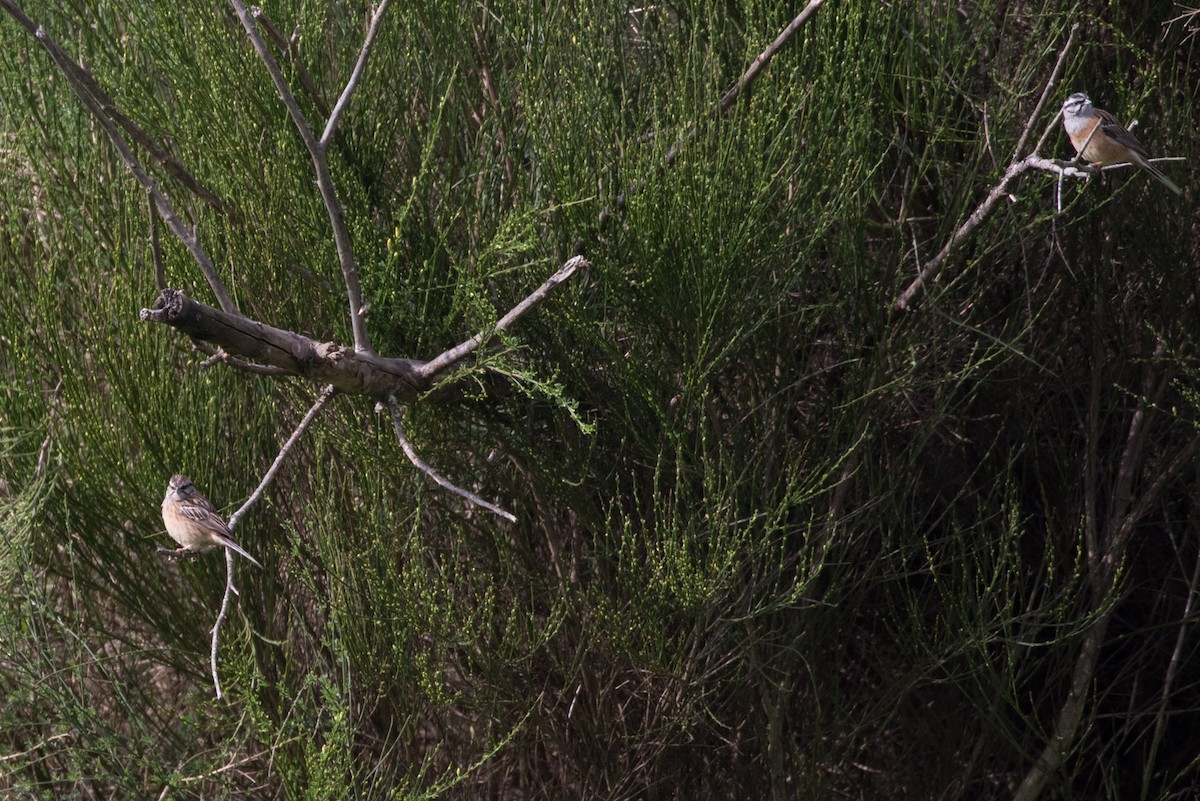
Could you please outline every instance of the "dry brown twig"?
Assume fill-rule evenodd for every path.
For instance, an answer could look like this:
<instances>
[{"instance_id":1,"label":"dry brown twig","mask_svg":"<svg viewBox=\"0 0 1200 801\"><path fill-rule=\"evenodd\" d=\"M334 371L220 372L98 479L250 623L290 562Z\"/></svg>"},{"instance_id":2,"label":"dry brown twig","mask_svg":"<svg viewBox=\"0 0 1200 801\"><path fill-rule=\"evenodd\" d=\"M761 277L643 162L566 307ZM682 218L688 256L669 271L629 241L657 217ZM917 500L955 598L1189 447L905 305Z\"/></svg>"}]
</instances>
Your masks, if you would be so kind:
<instances>
[{"instance_id":1,"label":"dry brown twig","mask_svg":"<svg viewBox=\"0 0 1200 801\"><path fill-rule=\"evenodd\" d=\"M716 117L725 113L740 95L757 77L789 39L816 13L825 0L811 0L806 6L754 60L737 82L728 90L710 110L710 116ZM678 142L668 150L664 160L668 165L673 164L683 143ZM696 123L691 123L685 134L686 139L693 139L697 132Z\"/></svg>"},{"instance_id":2,"label":"dry brown twig","mask_svg":"<svg viewBox=\"0 0 1200 801\"><path fill-rule=\"evenodd\" d=\"M892 305L892 312L908 312L928 284L935 280L945 266L949 256L990 214L999 200L1008 195L1008 190L1016 179L1031 169L1043 170L1073 177L1088 177L1092 172L1080 168L1074 162L1066 163L1037 156L1037 147L1032 155L1018 159L1016 154L1020 153L1047 99L1055 87L1068 54L1072 48L1079 23L1072 26L1067 40L1033 110L1029 116L1015 149L1013 158L1000 182L990 190L986 198L953 233L949 240L935 256L918 270L918 274ZM1057 116L1047 126L1038 142L1039 149L1057 122Z\"/></svg>"},{"instance_id":3,"label":"dry brown twig","mask_svg":"<svg viewBox=\"0 0 1200 801\"><path fill-rule=\"evenodd\" d=\"M193 231L183 224L170 202L158 187L157 183L145 170L105 109L103 103L95 97L89 88L84 73L49 35L43 28L35 23L11 0L0 0L0 5L24 27L30 31L47 52L69 86L107 134L122 161L140 184L149 192L160 214L176 237L185 245L207 280L222 309L231 314L240 314L210 258L199 243Z\"/></svg>"},{"instance_id":4,"label":"dry brown twig","mask_svg":"<svg viewBox=\"0 0 1200 801\"><path fill-rule=\"evenodd\" d=\"M231 532L248 511L262 496L265 490L274 478L286 457L318 414L335 394L335 387L327 386L323 391L281 448L269 469L251 495L229 519L227 524ZM219 700L223 696L219 677L217 655L218 655L220 630L228 614L233 595L239 594L233 581L234 553L226 547L226 585L218 615L211 630L210 665L216 696Z\"/></svg>"},{"instance_id":5,"label":"dry brown twig","mask_svg":"<svg viewBox=\"0 0 1200 801\"><path fill-rule=\"evenodd\" d=\"M354 349L359 352L373 352L365 323L366 311L352 245L343 210L334 185L323 143L318 140L290 90L280 68L258 30L257 24L242 0L229 0L233 7L252 45L262 61L310 156L318 187L330 222L347 295ZM354 85L349 85L339 100L339 106L348 101ZM364 46L364 55L360 56L360 61L364 61L369 48Z\"/></svg>"},{"instance_id":6,"label":"dry brown twig","mask_svg":"<svg viewBox=\"0 0 1200 801\"><path fill-rule=\"evenodd\" d=\"M492 512L510 522L517 522L514 515L477 495L459 487L445 478L419 456L404 432L402 420L402 411L395 397L389 395L386 401L392 420L395 435L403 451L410 462L424 473L433 481L444 489L465 499L473 504Z\"/></svg>"},{"instance_id":7,"label":"dry brown twig","mask_svg":"<svg viewBox=\"0 0 1200 801\"><path fill-rule=\"evenodd\" d=\"M139 126L120 111L113 100L84 66L71 62L72 68L70 74L65 74L74 92L83 91L90 95L102 112L117 126L124 130L129 137L151 154L156 162L170 175L204 202L240 227L243 223L239 215L227 206L206 186L194 176L172 155ZM0 5L24 28L37 38L39 26L22 11L13 0L0 0Z\"/></svg>"},{"instance_id":8,"label":"dry brown twig","mask_svg":"<svg viewBox=\"0 0 1200 801\"><path fill-rule=\"evenodd\" d=\"M709 117L719 117L726 112L740 95L758 76L778 52L817 11L826 0L811 0L806 6L755 59L739 79L709 110ZM673 144L664 157L663 161L666 166L672 166L684 144L697 136L698 128L696 122L690 122L687 126L682 139ZM597 224L601 229L606 225L612 213L612 205L605 205L599 213ZM626 201L623 191L616 197L615 204L618 209L623 208ZM640 188L640 183L629 191L635 194Z\"/></svg>"},{"instance_id":9,"label":"dry brown twig","mask_svg":"<svg viewBox=\"0 0 1200 801\"><path fill-rule=\"evenodd\" d=\"M328 117L326 126L318 144L323 149L327 148L339 121L360 81L378 32L379 24L392 0L381 0L373 15L358 58L344 89Z\"/></svg>"},{"instance_id":10,"label":"dry brown twig","mask_svg":"<svg viewBox=\"0 0 1200 801\"><path fill-rule=\"evenodd\" d=\"M297 47L299 38L296 33L291 37L285 37L262 8L253 6L251 12L268 39L283 53L289 57L301 86L321 116L328 117L330 110L328 104L318 91L310 73L299 56Z\"/></svg>"},{"instance_id":11,"label":"dry brown twig","mask_svg":"<svg viewBox=\"0 0 1200 801\"><path fill-rule=\"evenodd\" d=\"M441 354L423 365L417 371L420 377L427 382L433 381L449 367L456 364L479 347L484 342L503 333L526 313L545 298L554 288L568 279L578 270L588 266L588 261L582 256L577 255L564 263L560 269L538 288L501 318L490 331L480 333Z\"/></svg>"}]
</instances>

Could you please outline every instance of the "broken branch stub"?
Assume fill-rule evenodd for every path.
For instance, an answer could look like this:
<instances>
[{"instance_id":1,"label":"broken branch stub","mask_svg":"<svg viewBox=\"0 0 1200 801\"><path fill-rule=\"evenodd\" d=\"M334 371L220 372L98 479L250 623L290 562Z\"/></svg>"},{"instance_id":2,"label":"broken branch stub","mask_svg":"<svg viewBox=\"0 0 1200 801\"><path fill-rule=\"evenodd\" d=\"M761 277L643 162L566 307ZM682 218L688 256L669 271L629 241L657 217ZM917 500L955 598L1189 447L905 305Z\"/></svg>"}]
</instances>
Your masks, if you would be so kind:
<instances>
[{"instance_id":1,"label":"broken branch stub","mask_svg":"<svg viewBox=\"0 0 1200 801\"><path fill-rule=\"evenodd\" d=\"M181 291L168 288L162 290L153 308L140 310L140 320L169 325L192 338L220 347L231 355L274 366L290 374L334 387L344 393L382 398L392 395L404 402L412 402L434 383L420 373L424 362L401 358L386 358L370 352L358 352L333 342L318 342L308 337L223 311L189 298Z\"/></svg>"}]
</instances>

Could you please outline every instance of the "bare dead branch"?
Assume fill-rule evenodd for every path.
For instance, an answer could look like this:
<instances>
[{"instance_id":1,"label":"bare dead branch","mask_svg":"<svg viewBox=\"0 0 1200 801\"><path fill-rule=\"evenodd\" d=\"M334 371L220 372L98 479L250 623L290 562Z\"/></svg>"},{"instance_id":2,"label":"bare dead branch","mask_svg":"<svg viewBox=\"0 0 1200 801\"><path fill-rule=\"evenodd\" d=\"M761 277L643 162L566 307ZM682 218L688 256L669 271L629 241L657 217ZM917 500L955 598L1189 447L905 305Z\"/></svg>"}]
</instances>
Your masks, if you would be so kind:
<instances>
[{"instance_id":1,"label":"bare dead branch","mask_svg":"<svg viewBox=\"0 0 1200 801\"><path fill-rule=\"evenodd\" d=\"M1164 395L1174 373L1171 367L1159 375L1151 365L1143 382L1144 396L1131 416L1101 543L1095 544L1094 524L1089 525L1087 565L1092 591L1092 610L1097 616L1095 623L1085 634L1074 667L1067 697L1057 715L1051 736L1014 795L1014 801L1036 801L1050 777L1058 771L1077 737L1084 710L1094 682L1098 658L1113 611L1105 607L1118 579L1118 570L1136 526L1157 502L1168 485L1193 464L1200 447L1200 434L1194 434L1134 500L1132 491L1133 477L1139 470L1151 412ZM1094 481L1093 446L1089 443L1088 476ZM1161 340L1156 347L1152 365L1167 349ZM1089 507L1089 515L1095 515L1094 507ZM1094 412L1089 411L1089 420L1094 420ZM1094 392L1093 404L1098 405Z\"/></svg>"},{"instance_id":2,"label":"bare dead branch","mask_svg":"<svg viewBox=\"0 0 1200 801\"><path fill-rule=\"evenodd\" d=\"M150 228L150 243L152 262L157 287L161 291L167 288L167 284L161 250L159 234L159 226L160 216L152 193L147 192Z\"/></svg>"},{"instance_id":3,"label":"bare dead branch","mask_svg":"<svg viewBox=\"0 0 1200 801\"><path fill-rule=\"evenodd\" d=\"M1155 724L1147 751L1149 757L1144 764L1154 764L1165 733L1171 697L1182 661L1184 645L1188 642L1195 611L1195 603L1200 591L1200 558L1194 561L1192 576L1187 586L1185 606L1179 617L1179 626L1175 643L1169 659L1160 694L1159 707L1155 715Z\"/></svg>"},{"instance_id":4,"label":"bare dead branch","mask_svg":"<svg viewBox=\"0 0 1200 801\"><path fill-rule=\"evenodd\" d=\"M710 111L710 116L719 116L728 110L739 96L756 78L769 63L774 56L801 27L813 16L825 0L810 0L806 7L785 27L770 45L757 56L742 76L719 100ZM668 166L674 162L683 143L682 140L671 147L664 158ZM697 130L696 124L692 123L688 128L684 138L691 139L695 137Z\"/></svg>"},{"instance_id":5,"label":"bare dead branch","mask_svg":"<svg viewBox=\"0 0 1200 801\"><path fill-rule=\"evenodd\" d=\"M546 297L550 291L569 278L577 270L588 266L587 260L582 256L575 256L567 261L563 266L542 285L501 318L490 331L480 333L441 354L418 368L418 373L423 380L430 382L441 372L456 364L476 349L484 342L504 332L527 312Z\"/></svg>"},{"instance_id":6,"label":"bare dead branch","mask_svg":"<svg viewBox=\"0 0 1200 801\"><path fill-rule=\"evenodd\" d=\"M1054 729L1050 739L1014 794L1013 801L1036 801L1048 780L1062 763L1069 750L1080 722L1088 697L1100 651L1105 638L1110 615L1104 615L1087 630L1084 636L1072 675L1067 697L1056 718Z\"/></svg>"},{"instance_id":7,"label":"bare dead branch","mask_svg":"<svg viewBox=\"0 0 1200 801\"><path fill-rule=\"evenodd\" d=\"M303 62L298 56L294 40L283 36L263 9L254 5L251 12L265 34L276 46L280 52L287 55L296 71L297 78L303 89L322 117L327 117L330 111L328 105L318 91L314 82Z\"/></svg>"},{"instance_id":8,"label":"bare dead branch","mask_svg":"<svg viewBox=\"0 0 1200 801\"><path fill-rule=\"evenodd\" d=\"M1071 177L1089 177L1094 170L1067 162L1043 158L1035 154L1010 164L1000 182L992 188L985 199L955 232L939 252L920 269L916 277L893 304L892 312L901 312L910 310L918 295L925 289L926 285L934 280L945 266L948 256L986 219L1000 199L1008 195L1009 188L1016 179L1030 169L1037 169Z\"/></svg>"},{"instance_id":9,"label":"bare dead branch","mask_svg":"<svg viewBox=\"0 0 1200 801\"><path fill-rule=\"evenodd\" d=\"M404 434L401 410L395 397L388 395L387 402L391 416L396 437L403 451L411 463L427 475L430 479L443 488L511 522L517 522L514 515L470 492L455 485L440 474L420 457Z\"/></svg>"},{"instance_id":10,"label":"bare dead branch","mask_svg":"<svg viewBox=\"0 0 1200 801\"><path fill-rule=\"evenodd\" d=\"M1057 83L1058 77L1068 54L1073 46L1079 24L1075 23L1071 28L1067 40L1045 85L1038 101L1030 115L1014 149L1010 164L999 184L991 190L983 202L955 232L940 252L919 271L917 276L893 304L892 312L908 311L918 295L930 281L936 279L952 250L974 231L992 210L998 200L1007 194L1008 187L1015 179L1030 168L1047 170L1074 177L1087 173L1076 171L1074 165L1069 166L1037 157L1037 153L1057 123L1057 115L1046 126L1032 155L1018 161L1018 154L1023 151L1034 124Z\"/></svg>"},{"instance_id":11,"label":"bare dead branch","mask_svg":"<svg viewBox=\"0 0 1200 801\"><path fill-rule=\"evenodd\" d=\"M722 111L727 110L741 93L758 75L767 65L774 56L783 46L816 12L826 0L810 0L806 7L791 21L768 47L756 57L744 74L732 88L723 95L719 102L719 106Z\"/></svg>"},{"instance_id":12,"label":"bare dead branch","mask_svg":"<svg viewBox=\"0 0 1200 801\"><path fill-rule=\"evenodd\" d=\"M279 67L259 32L255 21L242 0L230 1L252 44L270 75L278 93L310 155L320 193L332 228L347 295L354 347L357 352L372 352L365 322L365 309L359 277L343 209L336 192L323 146L317 140L308 122L290 91Z\"/></svg>"},{"instance_id":13,"label":"bare dead branch","mask_svg":"<svg viewBox=\"0 0 1200 801\"><path fill-rule=\"evenodd\" d=\"M0 6L32 33L48 53L71 89L105 131L121 159L140 184L150 193L161 215L177 238L183 243L204 274L222 309L231 314L238 314L237 309L208 255L199 244L193 232L183 225L166 196L160 191L155 180L145 171L100 101L93 94L84 73L41 26L36 25L12 0L0 0Z\"/></svg>"},{"instance_id":14,"label":"bare dead branch","mask_svg":"<svg viewBox=\"0 0 1200 801\"><path fill-rule=\"evenodd\" d=\"M327 147L335 131L341 115L345 109L360 80L377 34L379 23L392 0L381 0L372 18L358 58L345 87L328 118L325 129L319 141L319 145L323 149Z\"/></svg>"},{"instance_id":15,"label":"bare dead branch","mask_svg":"<svg viewBox=\"0 0 1200 801\"><path fill-rule=\"evenodd\" d=\"M237 511L230 518L228 524L231 531L240 520L261 497L265 490L273 480L284 460L321 410L325 407L336 392L336 388L332 385L327 385L320 394L317 399L284 444L258 486L251 495Z\"/></svg>"},{"instance_id":16,"label":"bare dead branch","mask_svg":"<svg viewBox=\"0 0 1200 801\"><path fill-rule=\"evenodd\" d=\"M222 348L233 356L276 367L287 374L304 377L321 384L333 384L339 391L378 398L393 394L408 401L414 400L430 384L420 372L423 363L412 359L386 358L370 352L354 351L333 342L318 342L302 335L267 325L239 315L231 315L191 299L178 290L168 289L161 293L152 309L141 309L140 319L170 325L188 336Z\"/></svg>"},{"instance_id":17,"label":"bare dead branch","mask_svg":"<svg viewBox=\"0 0 1200 801\"><path fill-rule=\"evenodd\" d=\"M1141 493L1136 501L1117 527L1106 549L1104 566L1108 574L1114 575L1136 526L1148 512L1161 495L1166 486L1186 468L1192 465L1200 448L1200 434L1196 434L1176 454L1165 468L1159 472L1151 482Z\"/></svg>"},{"instance_id":18,"label":"bare dead branch","mask_svg":"<svg viewBox=\"0 0 1200 801\"><path fill-rule=\"evenodd\" d=\"M63 384L61 377L49 395L47 406L47 419L46 423L47 433L41 445L34 473L35 479L40 479L46 466L50 453L53 435L52 430L56 421L59 397Z\"/></svg>"}]
</instances>

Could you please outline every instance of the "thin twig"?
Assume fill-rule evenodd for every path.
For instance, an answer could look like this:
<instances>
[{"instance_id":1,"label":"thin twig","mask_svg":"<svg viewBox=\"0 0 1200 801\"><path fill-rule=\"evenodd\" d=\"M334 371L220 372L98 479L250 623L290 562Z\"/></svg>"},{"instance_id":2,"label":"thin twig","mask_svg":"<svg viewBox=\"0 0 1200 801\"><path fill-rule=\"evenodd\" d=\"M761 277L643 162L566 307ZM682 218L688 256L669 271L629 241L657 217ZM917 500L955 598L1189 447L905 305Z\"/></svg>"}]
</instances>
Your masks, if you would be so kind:
<instances>
[{"instance_id":1,"label":"thin twig","mask_svg":"<svg viewBox=\"0 0 1200 801\"><path fill-rule=\"evenodd\" d=\"M472 493L455 485L436 471L418 455L404 433L400 406L393 395L388 395L387 400L396 437L402 449L410 462L441 487L511 522L516 522L516 516Z\"/></svg>"},{"instance_id":2,"label":"thin twig","mask_svg":"<svg viewBox=\"0 0 1200 801\"><path fill-rule=\"evenodd\" d=\"M767 48L758 55L743 75L710 109L709 116L716 117L724 114L737 98L763 70L774 56L782 47L816 11L826 0L811 0L808 4L783 30ZM697 136L698 130L696 122L691 122L687 126L682 138L671 146L664 157L664 163L668 166L672 166L684 144ZM620 192L612 204L606 204L598 214L597 224L600 229L604 228L612 214L614 205L618 210L624 209L626 202L626 193ZM639 180L629 190L629 194L635 194L641 190L644 181Z\"/></svg>"},{"instance_id":3,"label":"thin twig","mask_svg":"<svg viewBox=\"0 0 1200 801\"><path fill-rule=\"evenodd\" d=\"M719 100L710 111L710 116L718 116L726 112L744 90L759 74L784 45L819 8L826 0L811 0L808 4L783 30L768 47L757 56L742 76ZM665 160L668 165L672 164L677 156L683 142L678 142L667 151ZM697 129L696 123L691 123L685 135L686 140L695 137Z\"/></svg>"},{"instance_id":4,"label":"thin twig","mask_svg":"<svg viewBox=\"0 0 1200 801\"><path fill-rule=\"evenodd\" d=\"M359 277L343 209L336 192L324 150L288 87L280 68L259 32L255 21L242 0L229 0L254 48L263 62L311 158L319 190L331 224L346 289L355 351L371 352L370 342L365 323L365 309Z\"/></svg>"},{"instance_id":5,"label":"thin twig","mask_svg":"<svg viewBox=\"0 0 1200 801\"><path fill-rule=\"evenodd\" d=\"M331 385L325 387L312 406L284 444L267 472L256 489L238 510L230 517L228 524L231 531L238 522L260 498L275 476L286 457L316 416L325 406L335 393L335 388Z\"/></svg>"},{"instance_id":6,"label":"thin twig","mask_svg":"<svg viewBox=\"0 0 1200 801\"><path fill-rule=\"evenodd\" d=\"M275 365L253 363L230 355L224 348L212 346L208 344L197 340L193 340L193 347L209 356L199 364L203 370L219 363L246 372L258 375L275 376L286 376L293 374Z\"/></svg>"},{"instance_id":7,"label":"thin twig","mask_svg":"<svg viewBox=\"0 0 1200 801\"><path fill-rule=\"evenodd\" d=\"M48 399L47 422L47 433L39 450L39 454L35 469L34 478L38 479L42 476L49 456L52 442L52 427L55 421L59 395L64 381L60 378Z\"/></svg>"},{"instance_id":8,"label":"thin twig","mask_svg":"<svg viewBox=\"0 0 1200 801\"><path fill-rule=\"evenodd\" d=\"M269 469L257 488L241 507L230 517L227 523L229 530L234 529L240 520L261 497L266 488L273 479L284 459L318 413L327 403L335 392L334 387L327 386L285 443ZM239 594L233 582L233 551L226 547L227 575L225 591L219 612L211 632L211 650L210 655L211 671L217 699L223 697L219 678L217 658L219 646L220 630L227 616L233 594Z\"/></svg>"},{"instance_id":9,"label":"thin twig","mask_svg":"<svg viewBox=\"0 0 1200 801\"><path fill-rule=\"evenodd\" d=\"M1118 567L1124 559L1127 546L1137 525L1157 502L1168 485L1193 464L1200 447L1200 434L1193 435L1133 501L1132 484L1144 461L1143 450L1149 424L1149 412L1158 406L1171 381L1174 369L1168 369L1156 379L1153 368L1149 368L1143 383L1143 398L1131 416L1104 529L1103 542L1093 546L1094 533L1089 539L1087 564L1096 620L1084 637L1073 671L1067 697L1059 711L1050 738L1022 781L1013 801L1033 801L1039 797L1050 777L1058 771L1077 736L1085 705L1090 696L1099 654L1115 607L1104 608L1118 578ZM1159 341L1151 365L1166 351L1166 344ZM1093 459L1089 445L1089 462Z\"/></svg>"},{"instance_id":10,"label":"thin twig","mask_svg":"<svg viewBox=\"0 0 1200 801\"><path fill-rule=\"evenodd\" d=\"M0 763L16 760L22 758L42 749L49 744L62 739L75 736L76 732L72 730L60 733L49 737L39 742L28 749L20 752L0 755Z\"/></svg>"},{"instance_id":11,"label":"thin twig","mask_svg":"<svg viewBox=\"0 0 1200 801\"><path fill-rule=\"evenodd\" d=\"M262 8L255 6L250 9L254 17L268 37L280 51L289 57L302 87L322 117L329 115L329 107L318 91L308 70L298 55L294 40L283 36Z\"/></svg>"},{"instance_id":12,"label":"thin twig","mask_svg":"<svg viewBox=\"0 0 1200 801\"><path fill-rule=\"evenodd\" d=\"M327 148L342 113L345 109L358 84L365 67L370 52L376 37L379 23L392 0L381 0L372 18L357 61L352 71L351 75L332 112L329 116L325 129L319 141L321 148Z\"/></svg>"},{"instance_id":13,"label":"thin twig","mask_svg":"<svg viewBox=\"0 0 1200 801\"><path fill-rule=\"evenodd\" d=\"M144 169L99 101L94 96L81 76L82 71L41 26L37 26L10 0L0 0L0 5L29 30L31 25L34 36L44 47L72 90L108 135L121 159L140 184L149 191L161 215L177 238L183 243L204 274L222 309L231 314L240 314L207 254L199 244L194 234L180 220L166 196L158 188L157 183Z\"/></svg>"},{"instance_id":14,"label":"thin twig","mask_svg":"<svg viewBox=\"0 0 1200 801\"><path fill-rule=\"evenodd\" d=\"M187 170L181 163L134 122L120 111L113 100L88 71L78 64L71 61L75 78L97 102L106 116L127 133L130 138L148 151L164 170L203 201L238 225L242 224L240 216L228 208L214 193ZM13 0L0 0L0 4L15 20L31 34L35 35L40 26L23 13Z\"/></svg>"},{"instance_id":15,"label":"thin twig","mask_svg":"<svg viewBox=\"0 0 1200 801\"><path fill-rule=\"evenodd\" d=\"M789 24L763 52L758 55L743 75L733 87L723 95L719 102L719 106L722 111L727 110L741 93L758 75L767 65L773 57L783 46L819 8L826 0L811 0L808 4Z\"/></svg>"},{"instance_id":16,"label":"thin twig","mask_svg":"<svg viewBox=\"0 0 1200 801\"><path fill-rule=\"evenodd\" d=\"M234 567L233 550L224 547L227 571L226 584L220 609L211 632L210 665L216 698L221 699L223 695L219 677L218 664L219 635L221 627L228 614L231 603L232 596L238 593L233 582Z\"/></svg>"},{"instance_id":17,"label":"thin twig","mask_svg":"<svg viewBox=\"0 0 1200 801\"><path fill-rule=\"evenodd\" d=\"M999 184L993 188L983 202L955 232L943 248L919 271L917 276L894 303L892 307L893 312L909 310L918 295L942 270L949 255L961 242L975 230L990 213L1000 198L1005 196L1012 181L1032 167L1074 177L1088 174L1088 170L1081 170L1074 165L1067 165L1038 157L1037 153L1057 122L1057 116L1048 124L1032 154L1020 160L1016 155L1022 152L1033 126L1056 83L1067 54L1073 45L1078 22L1071 29L1066 43L1034 109L1030 115L1020 137L1011 162Z\"/></svg>"},{"instance_id":18,"label":"thin twig","mask_svg":"<svg viewBox=\"0 0 1200 801\"><path fill-rule=\"evenodd\" d=\"M1001 198L1007 196L1009 187L1015 179L1030 169L1047 171L1070 177L1090 177L1092 171L1072 164L1033 155L1011 163L999 183L993 187L986 198L954 233L940 252L930 259L891 307L893 312L908 311L925 286L937 277L952 251L976 229L987 217Z\"/></svg>"},{"instance_id":19,"label":"thin twig","mask_svg":"<svg viewBox=\"0 0 1200 801\"><path fill-rule=\"evenodd\" d=\"M419 368L418 373L425 380L431 380L441 372L460 361L476 349L484 342L504 332L535 305L543 300L550 291L566 280L578 269L587 267L589 263L583 256L575 256L567 261L561 268L542 285L501 318L491 330L477 334L464 342L444 352Z\"/></svg>"},{"instance_id":20,"label":"thin twig","mask_svg":"<svg viewBox=\"0 0 1200 801\"><path fill-rule=\"evenodd\" d=\"M1195 560L1191 579L1187 586L1185 606L1180 615L1180 625L1163 680L1158 711L1156 712L1154 728L1147 751L1147 757L1143 764L1150 766L1156 762L1165 731L1171 696L1191 628L1191 623L1200 582L1200 559ZM1142 798L1150 798L1149 786L1154 771L1143 771Z\"/></svg>"},{"instance_id":21,"label":"thin twig","mask_svg":"<svg viewBox=\"0 0 1200 801\"><path fill-rule=\"evenodd\" d=\"M1077 21L1071 27L1068 38L1061 50L1055 65L1039 99L1027 121L1026 125L1013 151L1010 161L1018 158L1019 154L1023 152L1034 122L1040 115L1046 101L1056 86L1058 78L1066 59L1074 44L1075 36L1080 25ZM1034 150L1039 151L1053 125L1057 122L1057 116L1046 129Z\"/></svg>"}]
</instances>

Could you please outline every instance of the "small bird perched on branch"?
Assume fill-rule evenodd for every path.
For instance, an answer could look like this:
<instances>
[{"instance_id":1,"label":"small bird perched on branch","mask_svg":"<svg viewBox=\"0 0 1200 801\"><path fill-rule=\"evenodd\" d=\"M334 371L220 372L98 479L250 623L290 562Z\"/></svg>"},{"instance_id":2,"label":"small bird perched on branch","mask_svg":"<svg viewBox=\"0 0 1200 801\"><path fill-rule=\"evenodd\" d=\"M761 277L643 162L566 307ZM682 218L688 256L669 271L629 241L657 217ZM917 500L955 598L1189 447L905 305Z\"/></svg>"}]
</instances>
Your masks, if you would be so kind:
<instances>
[{"instance_id":1,"label":"small bird perched on branch","mask_svg":"<svg viewBox=\"0 0 1200 801\"><path fill-rule=\"evenodd\" d=\"M1145 170L1177 195L1182 194L1182 190L1149 161L1149 154L1145 147L1108 112L1094 107L1087 95L1083 93L1074 93L1067 98L1062 107L1064 127L1077 153L1094 166L1118 163L1131 163Z\"/></svg>"},{"instance_id":2,"label":"small bird perched on branch","mask_svg":"<svg viewBox=\"0 0 1200 801\"><path fill-rule=\"evenodd\" d=\"M176 553L199 553L221 546L231 549L262 569L262 565L231 538L231 532L226 521L185 475L175 475L170 479L162 505L162 514L168 535L182 546Z\"/></svg>"}]
</instances>

